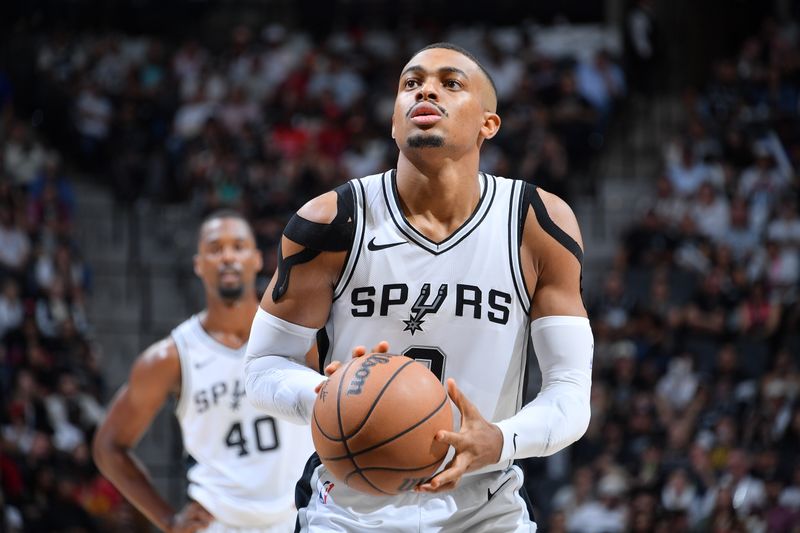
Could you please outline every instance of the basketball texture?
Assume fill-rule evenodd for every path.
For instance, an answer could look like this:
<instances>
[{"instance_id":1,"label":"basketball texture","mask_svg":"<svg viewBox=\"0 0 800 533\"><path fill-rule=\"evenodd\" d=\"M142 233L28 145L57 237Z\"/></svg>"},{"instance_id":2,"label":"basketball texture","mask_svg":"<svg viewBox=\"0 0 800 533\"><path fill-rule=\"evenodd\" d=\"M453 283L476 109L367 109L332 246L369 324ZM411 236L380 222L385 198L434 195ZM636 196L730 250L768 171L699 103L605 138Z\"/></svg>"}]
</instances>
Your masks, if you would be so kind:
<instances>
[{"instance_id":1,"label":"basketball texture","mask_svg":"<svg viewBox=\"0 0 800 533\"><path fill-rule=\"evenodd\" d=\"M311 427L313 442L322 462L334 476L356 490L375 495L390 495L410 490L430 477L441 464L448 450L448 446L433 439L438 430L452 431L453 423L450 403L443 385L425 366L405 356L380 353L373 353L350 361L333 374L320 390L315 403Z\"/></svg>"}]
</instances>

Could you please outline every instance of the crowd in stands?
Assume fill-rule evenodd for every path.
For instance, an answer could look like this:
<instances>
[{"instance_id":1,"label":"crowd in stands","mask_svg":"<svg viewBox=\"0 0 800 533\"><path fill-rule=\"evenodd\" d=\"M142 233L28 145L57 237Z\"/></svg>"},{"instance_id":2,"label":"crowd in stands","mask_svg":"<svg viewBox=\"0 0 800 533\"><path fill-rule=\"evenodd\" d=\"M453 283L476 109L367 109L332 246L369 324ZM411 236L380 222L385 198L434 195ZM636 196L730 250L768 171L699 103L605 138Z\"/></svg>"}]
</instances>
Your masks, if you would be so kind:
<instances>
[{"instance_id":1,"label":"crowd in stands","mask_svg":"<svg viewBox=\"0 0 800 533\"><path fill-rule=\"evenodd\" d=\"M683 94L684 128L663 147L663 171L639 219L622 238L620 252L599 294L587 299L596 341L592 398L592 419L588 434L571 449L572 476L550 499L550 531L592 532L631 531L795 532L800 530L800 308L798 292L800 277L800 189L797 177L800 160L800 53L797 26L766 22L762 31L744 42L737 57L717 62L706 89Z\"/></svg>"},{"instance_id":2,"label":"crowd in stands","mask_svg":"<svg viewBox=\"0 0 800 533\"><path fill-rule=\"evenodd\" d=\"M235 27L226 46L216 50L198 40L172 42L162 37L56 31L42 36L37 48L34 99L50 120L48 133L60 150L47 146L38 133L4 106L0 223L0 329L5 332L3 358L2 467L6 520L11 528L35 531L71 527L78 530L119 529L129 508L92 466L87 447L107 399L84 308L84 298L91 285L88 268L77 257L72 226L76 199L69 179L63 172L62 156L79 170L110 185L121 208L145 197L154 202L189 202L200 215L222 206L241 209L253 220L265 258L271 259L284 222L304 201L351 178L393 167L397 150L388 134L398 73L413 51L436 39L418 35L404 40L383 31L332 34L323 42L313 42L309 35L272 24L258 33L246 27ZM490 32L467 30L455 38L477 52L494 77L505 120L501 136L484 150L484 170L503 175L539 175L539 184L568 196L568 179L600 146L614 108L626 91L624 74L607 51L596 45L585 58L539 54L525 31Z\"/></svg>"},{"instance_id":3,"label":"crowd in stands","mask_svg":"<svg viewBox=\"0 0 800 533\"><path fill-rule=\"evenodd\" d=\"M719 62L706 89L685 93L686 129L664 148L664 171L640 220L623 237L621 251L600 293L585 295L596 338L591 426L584 439L551 459L525 461L528 486L542 531L588 533L627 531L796 531L800 520L800 304L800 216L796 170L800 161L800 48L793 27L767 23L761 33L745 41L737 58ZM43 36L36 63L42 86L56 100L68 103L70 122L62 155L109 184L121 206L145 196L153 201L190 202L200 215L223 205L241 209L252 219L268 264L287 216L308 199L347 180L394 166L397 151L388 133L397 77L406 58L429 41L453 39L476 53L496 80L503 124L500 136L483 147L483 170L501 175L524 178L568 198L593 153L603 146L605 132L627 90L624 72L604 48L572 59L542 54L526 31L468 31L455 35L397 37L385 32L353 30L316 43L306 35L273 24L260 31L238 26L224 47L214 50L200 39L172 42L162 37L57 32ZM0 134L0 330L0 380L3 397L0 470L6 520L20 530L45 531L64 519L85 530L122 527L111 510L128 509L92 465L86 447L107 398L83 303L92 280L73 242L74 194L56 151L45 145L29 127L5 113Z\"/></svg>"},{"instance_id":4,"label":"crowd in stands","mask_svg":"<svg viewBox=\"0 0 800 533\"><path fill-rule=\"evenodd\" d=\"M119 503L120 496L96 471L88 450L95 427L103 417L106 394L98 350L94 344L85 306L86 294L92 290L91 270L82 261L74 238L75 197L71 178L64 171L59 151L45 144L38 134L9 111L0 121L0 296L0 479L4 531L59 531L71 527L78 531L98 531L99 523L91 515L102 515Z\"/></svg>"},{"instance_id":5,"label":"crowd in stands","mask_svg":"<svg viewBox=\"0 0 800 533\"><path fill-rule=\"evenodd\" d=\"M99 171L113 186L121 203L129 203L142 195L161 200L192 202L201 213L226 205L244 210L257 225L262 246L271 250L287 217L308 199L352 177L368 175L395 166L396 148L389 132L397 75L414 51L435 40L454 38L474 51L494 77L504 120L500 135L483 151L483 169L500 175L538 176L540 184L567 197L569 178L584 169L601 144L613 110L626 91L624 72L600 45L587 46L587 57L556 57L537 52L528 31L457 30L456 34L403 36L377 30L336 33L317 43L307 34L271 24L258 33L247 27L233 28L228 44L213 50L198 39L173 43L155 36L51 34L43 42L37 59L40 76L49 87L47 94L60 93L70 102L74 142L70 149L88 170Z\"/></svg>"}]
</instances>

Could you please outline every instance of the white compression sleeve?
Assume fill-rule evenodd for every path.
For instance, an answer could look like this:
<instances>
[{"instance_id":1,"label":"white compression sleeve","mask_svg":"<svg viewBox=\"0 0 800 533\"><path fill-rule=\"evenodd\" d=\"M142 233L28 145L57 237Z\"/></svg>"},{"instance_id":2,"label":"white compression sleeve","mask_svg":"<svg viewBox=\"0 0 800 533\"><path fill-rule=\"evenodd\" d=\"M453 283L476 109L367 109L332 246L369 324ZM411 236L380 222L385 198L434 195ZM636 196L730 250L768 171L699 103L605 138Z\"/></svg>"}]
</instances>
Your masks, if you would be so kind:
<instances>
[{"instance_id":1,"label":"white compression sleeve","mask_svg":"<svg viewBox=\"0 0 800 533\"><path fill-rule=\"evenodd\" d=\"M298 424L308 424L316 396L313 388L326 378L305 365L305 355L313 344L317 330L288 322L269 313L259 307L252 326L246 352L245 373L245 389L248 400L256 407L270 414Z\"/></svg>"},{"instance_id":2,"label":"white compression sleeve","mask_svg":"<svg viewBox=\"0 0 800 533\"><path fill-rule=\"evenodd\" d=\"M504 441L500 461L553 454L579 439L586 431L590 418L591 371L593 352L593 338L588 318L569 316L546 316L532 322L531 336L543 378L541 390L537 397L513 416L496 424L502 431Z\"/></svg>"}]
</instances>

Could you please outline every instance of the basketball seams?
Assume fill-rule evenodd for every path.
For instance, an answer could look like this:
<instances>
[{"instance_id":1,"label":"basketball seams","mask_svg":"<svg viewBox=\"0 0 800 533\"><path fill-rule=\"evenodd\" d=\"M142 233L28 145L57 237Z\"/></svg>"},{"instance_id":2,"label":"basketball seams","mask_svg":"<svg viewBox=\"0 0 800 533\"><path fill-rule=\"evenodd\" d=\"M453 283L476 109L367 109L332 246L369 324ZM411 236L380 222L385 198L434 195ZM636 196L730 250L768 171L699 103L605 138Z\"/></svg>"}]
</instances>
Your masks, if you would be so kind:
<instances>
[{"instance_id":1,"label":"basketball seams","mask_svg":"<svg viewBox=\"0 0 800 533\"><path fill-rule=\"evenodd\" d=\"M377 396L362 420L350 435L343 435L343 425L340 425L340 437L335 437L330 435L324 431L318 421L316 414L316 408L313 412L313 419L317 428L324 437L332 442L342 442L345 440L350 439L356 436L364 426L388 387L400 372L415 361L411 360L403 364L400 368L396 369L394 373L386 383ZM338 394L337 395L337 415L340 415L339 409ZM339 386L341 386L346 376L343 376Z\"/></svg>"},{"instance_id":2,"label":"basketball seams","mask_svg":"<svg viewBox=\"0 0 800 533\"><path fill-rule=\"evenodd\" d=\"M341 441L345 449L347 455L346 457L352 462L354 469L354 473L358 473L364 481L374 489L388 495L391 494L374 485L362 472L360 467L355 460L355 455L351 453L346 438ZM341 408L341 395L347 372L354 362L355 358L348 363L340 380L337 395L337 402L336 406L338 423L340 431L340 435L344 436Z\"/></svg>"},{"instance_id":3,"label":"basketball seams","mask_svg":"<svg viewBox=\"0 0 800 533\"><path fill-rule=\"evenodd\" d=\"M350 477L357 473L372 471L406 472L415 472L420 470L424 470L437 465L441 463L443 459L439 459L429 464L423 466L402 468L396 467L374 466L364 468L357 472L353 471L347 475L344 481L347 485Z\"/></svg>"},{"instance_id":4,"label":"basketball seams","mask_svg":"<svg viewBox=\"0 0 800 533\"><path fill-rule=\"evenodd\" d=\"M440 447L446 451L447 446L435 441L434 431L451 427L449 396L438 381L436 388L410 364L416 361L382 354L391 356L396 361L369 381L369 369L365 372L358 370L365 365L374 366L375 362L363 362L370 357L350 359L332 378L340 380L335 385L336 402L331 402L333 393L328 385L328 403L323 407L318 394L317 403L312 411L312 427L318 449L328 451L332 457L321 457L321 461L328 464L333 473L348 486L367 493L390 496L410 489L411 485L423 479L420 475L429 476L446 457L446 453L437 458ZM394 417L392 404L399 398L416 403L407 416ZM417 388L424 386L425 402L417 401ZM431 404L437 394L441 398L441 402ZM368 397L350 396L363 391ZM406 453L406 446L413 446L413 453ZM409 366L413 371L402 374ZM381 422L388 417L387 426ZM376 453L384 459L373 457ZM395 433L386 438L388 432ZM430 409L426 414L425 407Z\"/></svg>"},{"instance_id":5,"label":"basketball seams","mask_svg":"<svg viewBox=\"0 0 800 533\"><path fill-rule=\"evenodd\" d=\"M414 360L410 360L397 369L387 381L376 397L362 420L350 435L343 435L343 439L350 439L356 436L361 431L383 395L394 380L404 369L415 362Z\"/></svg>"},{"instance_id":6,"label":"basketball seams","mask_svg":"<svg viewBox=\"0 0 800 533\"><path fill-rule=\"evenodd\" d=\"M325 457L322 459L329 461L340 460L357 456L374 450L399 438L415 429L426 422L438 413L446 404L448 400L447 394L445 392L443 399L437 407L429 414L411 426L393 436L366 448L355 452L351 452L345 443L345 447L348 453L343 456Z\"/></svg>"}]
</instances>

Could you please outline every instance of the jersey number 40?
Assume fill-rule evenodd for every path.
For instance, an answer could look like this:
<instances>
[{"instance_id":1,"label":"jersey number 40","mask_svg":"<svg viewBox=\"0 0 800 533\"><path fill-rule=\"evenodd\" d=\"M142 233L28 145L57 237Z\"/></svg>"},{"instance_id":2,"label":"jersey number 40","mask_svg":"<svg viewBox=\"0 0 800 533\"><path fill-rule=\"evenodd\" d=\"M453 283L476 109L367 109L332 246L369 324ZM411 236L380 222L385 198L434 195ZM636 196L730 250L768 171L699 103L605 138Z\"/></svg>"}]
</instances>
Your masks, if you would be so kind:
<instances>
[{"instance_id":1,"label":"jersey number 40","mask_svg":"<svg viewBox=\"0 0 800 533\"><path fill-rule=\"evenodd\" d=\"M225 437L225 442L228 447L238 448L238 456L248 456L252 448L253 440L255 444L255 450L259 452L265 452L277 449L279 446L279 440L275 419L269 416L265 416L252 420L252 431L248 431L248 427L246 421L244 427L242 421L237 421L232 424ZM249 437L246 434L251 433Z\"/></svg>"}]
</instances>

